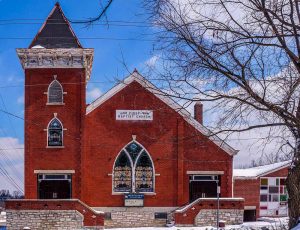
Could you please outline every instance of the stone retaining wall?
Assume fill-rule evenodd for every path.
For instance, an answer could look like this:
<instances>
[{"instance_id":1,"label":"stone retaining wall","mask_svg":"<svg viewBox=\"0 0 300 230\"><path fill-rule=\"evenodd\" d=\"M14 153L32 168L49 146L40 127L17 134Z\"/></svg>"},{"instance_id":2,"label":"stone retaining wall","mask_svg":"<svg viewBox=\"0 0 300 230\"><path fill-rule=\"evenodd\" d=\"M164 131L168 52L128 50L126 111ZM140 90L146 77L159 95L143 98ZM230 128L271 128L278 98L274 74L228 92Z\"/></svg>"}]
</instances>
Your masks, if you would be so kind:
<instances>
[{"instance_id":1,"label":"stone retaining wall","mask_svg":"<svg viewBox=\"0 0 300 230\"><path fill-rule=\"evenodd\" d=\"M177 207L94 207L93 210L100 210L111 216L111 219L106 218L104 222L105 228L126 227L162 227L166 225L166 219L155 219L155 213L160 212L170 214Z\"/></svg>"},{"instance_id":2,"label":"stone retaining wall","mask_svg":"<svg viewBox=\"0 0 300 230\"><path fill-rule=\"evenodd\" d=\"M119 211L117 212L112 212L111 215L111 220L105 220L104 224L105 228L120 227L152 227L165 226L166 224L166 220L160 219L155 219L154 216L154 212L146 211L137 212L123 211Z\"/></svg>"},{"instance_id":3,"label":"stone retaining wall","mask_svg":"<svg viewBox=\"0 0 300 230\"><path fill-rule=\"evenodd\" d=\"M243 210L233 209L220 209L219 212L219 220L221 221L225 221L227 226L228 225L241 224L243 223L243 216L244 212ZM195 225L198 226L216 226L217 214L217 210L215 209L203 209L198 213L195 219Z\"/></svg>"},{"instance_id":4,"label":"stone retaining wall","mask_svg":"<svg viewBox=\"0 0 300 230\"><path fill-rule=\"evenodd\" d=\"M25 227L29 227L32 230L39 230L43 229L52 230L76 230L89 229L84 227L83 226L83 215L75 210L7 210L7 230L21 230ZM90 229L95 229L94 227Z\"/></svg>"}]
</instances>

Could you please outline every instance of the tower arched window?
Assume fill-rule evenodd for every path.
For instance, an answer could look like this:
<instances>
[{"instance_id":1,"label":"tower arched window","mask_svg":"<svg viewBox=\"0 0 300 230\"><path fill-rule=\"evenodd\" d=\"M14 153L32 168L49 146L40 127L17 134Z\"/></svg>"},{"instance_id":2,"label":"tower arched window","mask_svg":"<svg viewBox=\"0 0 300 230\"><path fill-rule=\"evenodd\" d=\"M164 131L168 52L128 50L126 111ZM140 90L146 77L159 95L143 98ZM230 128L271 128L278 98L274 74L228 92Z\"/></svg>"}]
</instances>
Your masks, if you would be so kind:
<instances>
[{"instance_id":1,"label":"tower arched window","mask_svg":"<svg viewBox=\"0 0 300 230\"><path fill-rule=\"evenodd\" d=\"M116 159L113 170L113 192L137 192L141 193L150 192L154 192L154 168L153 163L150 156L144 147L137 142L136 141L132 141L122 149L120 153Z\"/></svg>"},{"instance_id":2,"label":"tower arched window","mask_svg":"<svg viewBox=\"0 0 300 230\"><path fill-rule=\"evenodd\" d=\"M59 119L58 120L55 116L49 123L47 131L48 131L48 146L63 146L63 128L62 124Z\"/></svg>"},{"instance_id":3,"label":"tower arched window","mask_svg":"<svg viewBox=\"0 0 300 230\"><path fill-rule=\"evenodd\" d=\"M50 84L48 88L48 103L51 104L59 104L63 103L63 88L61 84L55 78Z\"/></svg>"}]
</instances>

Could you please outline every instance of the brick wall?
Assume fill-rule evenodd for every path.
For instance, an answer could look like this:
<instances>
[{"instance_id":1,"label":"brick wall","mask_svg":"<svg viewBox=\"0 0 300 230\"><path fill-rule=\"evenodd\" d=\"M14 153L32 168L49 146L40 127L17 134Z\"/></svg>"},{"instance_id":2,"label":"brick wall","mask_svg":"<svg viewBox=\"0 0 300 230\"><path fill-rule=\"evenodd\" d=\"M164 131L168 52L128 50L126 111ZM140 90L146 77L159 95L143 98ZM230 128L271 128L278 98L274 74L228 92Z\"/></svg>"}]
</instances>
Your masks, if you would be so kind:
<instances>
[{"instance_id":1,"label":"brick wall","mask_svg":"<svg viewBox=\"0 0 300 230\"><path fill-rule=\"evenodd\" d=\"M189 177L185 172L189 170L194 171L224 171L224 175L221 176L221 197L232 197L232 156L222 150L206 137L190 125L176 112L143 87L138 82L133 82L91 112L86 116L85 131L85 150L82 165L82 199L91 206L96 207L120 207L124 205L123 195L116 195L112 193L112 174L114 162L121 149L132 140L132 135L136 135L136 140L144 146L151 156L154 163L155 173L160 174L155 177L155 193L150 195L145 195L145 207L173 207L185 205L189 202ZM136 109L141 110L153 110L153 121L119 121L115 119L115 113L116 109L132 110Z\"/></svg>"},{"instance_id":2,"label":"brick wall","mask_svg":"<svg viewBox=\"0 0 300 230\"><path fill-rule=\"evenodd\" d=\"M266 175L263 176L265 177L287 177L288 173L288 166L284 168L271 173Z\"/></svg>"},{"instance_id":3,"label":"brick wall","mask_svg":"<svg viewBox=\"0 0 300 230\"><path fill-rule=\"evenodd\" d=\"M76 170L72 178L72 198L77 198L94 207L120 207L124 205L123 195L116 195L112 193L112 174L114 162L121 149L132 140L132 135L136 135L137 141L145 147L153 160L155 171L155 193L145 196L145 207L173 207L185 205L189 202L189 176L185 171L223 171L224 173L221 177L221 197L232 197L232 163L233 157L220 148L189 124L176 112L135 81L130 84L90 113L85 116L85 84L81 84L86 80L84 70L72 69L35 69L26 71L25 76L26 85L25 102L25 198L38 199L37 177L33 170ZM47 134L44 130L53 117L53 113L57 113L58 118L62 121L64 128L64 148L46 148L47 140ZM115 116L116 109L141 110L153 110L153 121L116 121ZM47 97L45 93L55 73L65 92L64 99L65 105L46 105Z\"/></svg>"},{"instance_id":4,"label":"brick wall","mask_svg":"<svg viewBox=\"0 0 300 230\"><path fill-rule=\"evenodd\" d=\"M241 197L245 199L245 206L255 206L256 208L256 216L258 219L259 215L260 193L260 179L234 179L234 197Z\"/></svg>"},{"instance_id":5,"label":"brick wall","mask_svg":"<svg viewBox=\"0 0 300 230\"><path fill-rule=\"evenodd\" d=\"M85 83L85 73L84 69L26 69L25 74L25 137L24 141L25 145L24 155L25 159L25 199L36 199L38 190L37 185L37 177L34 171L39 169L46 170L76 170L72 180L72 198L80 198L80 176L81 150L82 146L81 137L82 126L84 121L85 108ZM49 122L54 117L54 113L57 113L57 118L62 122L64 130L64 148L47 148L47 134L46 130ZM57 75L57 80L63 85L63 91L68 93L64 95L64 105L47 105L47 94L43 94L48 91L48 86L54 79L53 75Z\"/></svg>"}]
</instances>

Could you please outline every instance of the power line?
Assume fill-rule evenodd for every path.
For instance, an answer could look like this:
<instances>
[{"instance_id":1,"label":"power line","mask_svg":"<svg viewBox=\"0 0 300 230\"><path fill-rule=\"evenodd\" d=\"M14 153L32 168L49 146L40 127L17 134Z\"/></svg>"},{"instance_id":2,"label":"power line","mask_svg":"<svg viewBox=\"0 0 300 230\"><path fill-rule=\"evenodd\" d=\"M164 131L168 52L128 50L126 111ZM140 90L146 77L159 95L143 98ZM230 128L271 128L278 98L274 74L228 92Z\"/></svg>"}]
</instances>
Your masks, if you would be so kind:
<instances>
[{"instance_id":1,"label":"power line","mask_svg":"<svg viewBox=\"0 0 300 230\"><path fill-rule=\"evenodd\" d=\"M80 37L77 39L84 40L99 40L116 41L129 41L146 42L154 42L158 40L153 39L148 39L130 38L125 38L107 37ZM32 40L32 37L0 37L0 40ZM53 39L57 38L62 39L72 39L68 37L43 37L43 39Z\"/></svg>"},{"instance_id":2,"label":"power line","mask_svg":"<svg viewBox=\"0 0 300 230\"><path fill-rule=\"evenodd\" d=\"M125 24L117 23L93 23L92 26L105 26L112 27L110 26L117 27L128 27L145 28L154 28L154 27L150 25L129 24L123 23ZM36 22L4 22L0 22L0 26L20 25L39 25L42 23ZM55 25L66 24L64 23L49 23L47 24Z\"/></svg>"},{"instance_id":3,"label":"power line","mask_svg":"<svg viewBox=\"0 0 300 230\"><path fill-rule=\"evenodd\" d=\"M4 22L19 21L41 21L41 23L43 23L45 22L45 18L15 18L3 19L4 18L0 19L0 22ZM135 21L117 20L105 20L105 22L110 23L119 23L136 24L146 24L150 22L145 21ZM47 21L60 21L60 19L52 19L48 18ZM70 19L70 20L75 22L78 21L82 21L82 19ZM77 24L79 23L74 23ZM83 20L85 20L84 18Z\"/></svg>"}]
</instances>

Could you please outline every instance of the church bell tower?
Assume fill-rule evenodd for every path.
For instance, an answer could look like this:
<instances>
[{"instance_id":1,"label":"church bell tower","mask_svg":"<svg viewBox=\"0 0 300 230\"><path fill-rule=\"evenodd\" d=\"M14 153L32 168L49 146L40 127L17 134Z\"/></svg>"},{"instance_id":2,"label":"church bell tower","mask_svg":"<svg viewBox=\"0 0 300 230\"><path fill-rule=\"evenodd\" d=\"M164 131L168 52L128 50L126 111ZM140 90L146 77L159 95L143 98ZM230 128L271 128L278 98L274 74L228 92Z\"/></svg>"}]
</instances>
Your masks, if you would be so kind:
<instances>
[{"instance_id":1,"label":"church bell tower","mask_svg":"<svg viewBox=\"0 0 300 230\"><path fill-rule=\"evenodd\" d=\"M82 140L86 106L86 84L90 77L93 59L93 49L83 48L71 27L59 4L57 3L33 40L28 48L17 49L17 53L25 73L25 151L25 199L63 199L76 198L81 199L81 165L83 146Z\"/></svg>"}]
</instances>

